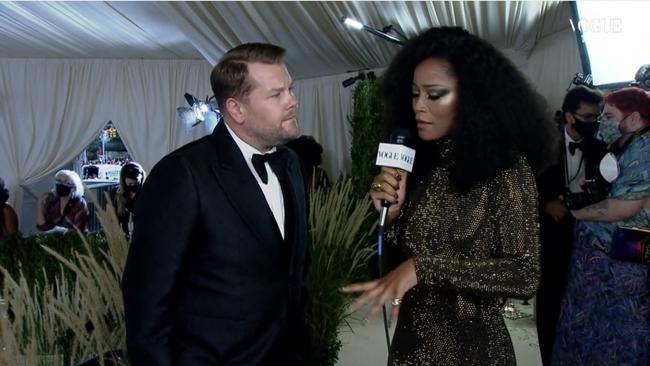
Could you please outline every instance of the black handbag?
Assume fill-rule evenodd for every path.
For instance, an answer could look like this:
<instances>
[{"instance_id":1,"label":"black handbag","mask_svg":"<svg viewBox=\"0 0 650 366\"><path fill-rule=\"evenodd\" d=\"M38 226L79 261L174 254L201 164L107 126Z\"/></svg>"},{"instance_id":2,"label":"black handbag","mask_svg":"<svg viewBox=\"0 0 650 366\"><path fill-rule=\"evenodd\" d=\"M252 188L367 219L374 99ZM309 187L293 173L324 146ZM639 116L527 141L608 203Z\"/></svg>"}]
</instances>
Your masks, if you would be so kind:
<instances>
[{"instance_id":1,"label":"black handbag","mask_svg":"<svg viewBox=\"0 0 650 366\"><path fill-rule=\"evenodd\" d=\"M612 242L609 254L610 257L619 260L637 263L641 263L650 264L650 229L645 229L632 227L618 226L614 232L612 238Z\"/></svg>"}]
</instances>

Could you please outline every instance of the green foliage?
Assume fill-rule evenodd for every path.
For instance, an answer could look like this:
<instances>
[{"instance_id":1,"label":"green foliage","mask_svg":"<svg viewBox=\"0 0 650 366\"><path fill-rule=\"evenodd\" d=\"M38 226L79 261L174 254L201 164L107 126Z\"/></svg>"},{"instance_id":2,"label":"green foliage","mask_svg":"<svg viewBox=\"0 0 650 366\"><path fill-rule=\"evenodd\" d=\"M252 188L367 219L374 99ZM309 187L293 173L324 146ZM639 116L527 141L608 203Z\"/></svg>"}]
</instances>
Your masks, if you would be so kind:
<instances>
[{"instance_id":1,"label":"green foliage","mask_svg":"<svg viewBox=\"0 0 650 366\"><path fill-rule=\"evenodd\" d=\"M38 284L43 286L44 274L58 274L62 268L61 263L50 254L42 247L47 247L56 251L66 258L71 258L74 252L83 249L84 245L81 237L75 231L64 234L36 235L27 237L13 236L0 242L0 266L4 267L13 278L20 278L21 274L30 288L34 288ZM95 234L85 237L94 252L98 254L107 248L107 244L105 236L101 234ZM64 269L63 273L68 284L74 282L74 272Z\"/></svg>"},{"instance_id":2,"label":"green foliage","mask_svg":"<svg viewBox=\"0 0 650 366\"><path fill-rule=\"evenodd\" d=\"M353 295L341 293L340 288L345 285L365 278L368 261L375 251L368 244L371 231L368 231L365 224L372 213L370 204L367 196L359 199L353 197L351 178L341 178L329 189L320 188L314 191L310 198L310 216L311 262L308 280L309 296L306 312L307 323L312 330L313 358L311 365L332 366L336 363L341 345L338 336L340 327L350 315L348 308Z\"/></svg>"},{"instance_id":3,"label":"green foliage","mask_svg":"<svg viewBox=\"0 0 650 366\"><path fill-rule=\"evenodd\" d=\"M352 132L352 146L351 150L352 170L352 178L354 189L354 196L358 198L363 197L368 191L373 178L376 174L378 170L375 163L378 145L383 135L382 118L383 105L379 87L379 81L375 79L365 79L357 83L353 96L353 109L350 121Z\"/></svg>"}]
</instances>

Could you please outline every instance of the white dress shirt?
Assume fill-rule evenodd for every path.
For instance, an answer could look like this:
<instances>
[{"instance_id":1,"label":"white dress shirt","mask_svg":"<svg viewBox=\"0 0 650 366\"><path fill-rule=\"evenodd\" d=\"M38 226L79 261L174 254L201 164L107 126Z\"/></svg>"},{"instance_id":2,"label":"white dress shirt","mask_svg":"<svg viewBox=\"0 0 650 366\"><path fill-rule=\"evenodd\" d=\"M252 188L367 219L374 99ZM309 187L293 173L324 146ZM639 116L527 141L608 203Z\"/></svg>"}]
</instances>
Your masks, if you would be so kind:
<instances>
[{"instance_id":1,"label":"white dress shirt","mask_svg":"<svg viewBox=\"0 0 650 366\"><path fill-rule=\"evenodd\" d=\"M231 129L227 123L223 122L226 126L228 131L243 155L246 162L250 170L255 178L265 197L268 205L272 212L283 238L284 238L284 227L285 213L283 196L279 180L266 161L265 166L268 178L268 184L264 184L255 169L252 163L252 158L253 154L264 154L240 139ZM275 152L275 147L267 153Z\"/></svg>"},{"instance_id":2,"label":"white dress shirt","mask_svg":"<svg viewBox=\"0 0 650 366\"><path fill-rule=\"evenodd\" d=\"M572 156L569 150L569 142L575 142L567 132L565 127L564 133L565 135L565 151L567 167L567 182L569 182L569 188L571 192L581 192L580 184L584 183L585 177L585 170L582 151L576 148L574 153Z\"/></svg>"}]
</instances>

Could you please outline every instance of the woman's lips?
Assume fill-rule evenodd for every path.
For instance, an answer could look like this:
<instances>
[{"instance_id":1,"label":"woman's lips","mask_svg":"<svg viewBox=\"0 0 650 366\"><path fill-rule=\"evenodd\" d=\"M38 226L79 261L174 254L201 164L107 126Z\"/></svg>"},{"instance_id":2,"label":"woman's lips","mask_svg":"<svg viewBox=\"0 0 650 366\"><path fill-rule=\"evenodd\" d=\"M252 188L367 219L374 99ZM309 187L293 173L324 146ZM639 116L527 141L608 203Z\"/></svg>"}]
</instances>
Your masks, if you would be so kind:
<instances>
[{"instance_id":1,"label":"woman's lips","mask_svg":"<svg viewBox=\"0 0 650 366\"><path fill-rule=\"evenodd\" d=\"M423 127L427 126L432 125L432 122L429 122L420 120L416 120L416 123L417 127Z\"/></svg>"}]
</instances>

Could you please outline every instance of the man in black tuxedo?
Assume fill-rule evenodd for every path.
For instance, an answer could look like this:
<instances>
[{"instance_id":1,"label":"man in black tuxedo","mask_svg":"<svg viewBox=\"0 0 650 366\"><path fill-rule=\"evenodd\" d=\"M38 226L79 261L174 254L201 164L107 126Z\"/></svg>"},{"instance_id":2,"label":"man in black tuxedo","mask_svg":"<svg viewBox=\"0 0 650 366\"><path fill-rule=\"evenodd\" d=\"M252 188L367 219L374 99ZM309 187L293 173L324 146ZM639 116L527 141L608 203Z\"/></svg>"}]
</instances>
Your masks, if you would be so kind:
<instances>
[{"instance_id":1,"label":"man in black tuxedo","mask_svg":"<svg viewBox=\"0 0 650 366\"><path fill-rule=\"evenodd\" d=\"M284 50L274 45L254 43L238 46L227 53L211 72L211 85L223 116L212 134L182 147L163 158L153 169L142 189L136 208L135 225L123 279L128 351L131 365L303 365L309 363L310 335L304 319L308 240L305 192L298 159L295 153L281 145L300 135L296 118L297 102L292 90L292 80L283 62Z\"/></svg>"},{"instance_id":2,"label":"man in black tuxedo","mask_svg":"<svg viewBox=\"0 0 650 366\"><path fill-rule=\"evenodd\" d=\"M579 192L585 179L585 162L580 143L588 139L593 139L599 128L598 118L601 114L603 97L599 91L582 86L577 86L568 92L563 100L562 113L558 117L563 137L560 141L560 153L555 162L538 177L539 208L541 245L541 276L539 288L536 297L536 319L541 357L544 365L549 365L555 336L555 331L566 286L573 241L573 233L575 221L565 203L566 187L572 192Z\"/></svg>"}]
</instances>

